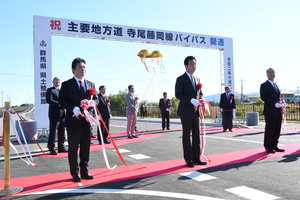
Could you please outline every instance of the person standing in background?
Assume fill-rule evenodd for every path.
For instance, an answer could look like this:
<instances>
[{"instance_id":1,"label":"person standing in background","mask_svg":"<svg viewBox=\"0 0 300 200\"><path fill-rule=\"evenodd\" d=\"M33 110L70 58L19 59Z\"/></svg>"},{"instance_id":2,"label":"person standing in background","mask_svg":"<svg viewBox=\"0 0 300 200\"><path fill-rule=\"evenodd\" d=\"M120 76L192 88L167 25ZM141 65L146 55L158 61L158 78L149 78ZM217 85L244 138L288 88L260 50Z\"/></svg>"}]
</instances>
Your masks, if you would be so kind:
<instances>
[{"instance_id":1,"label":"person standing in background","mask_svg":"<svg viewBox=\"0 0 300 200\"><path fill-rule=\"evenodd\" d=\"M222 120L223 132L226 132L227 128L230 132L232 132L233 122L232 124L233 114L236 110L234 95L231 92L230 87L226 86L228 87L225 87L225 91L220 97L220 104L219 102L220 111L222 114Z\"/></svg>"},{"instance_id":2,"label":"person standing in background","mask_svg":"<svg viewBox=\"0 0 300 200\"><path fill-rule=\"evenodd\" d=\"M46 101L49 105L49 109L48 113L49 119L49 133L47 146L49 150L51 155L57 155L57 154L54 148L55 146L55 139L57 134L58 144L58 152L67 152L67 151L64 144L65 140L65 109L58 103L59 97L60 87L61 81L58 77L54 77L53 82L52 80L53 86L47 89L46 94Z\"/></svg>"},{"instance_id":3,"label":"person standing in background","mask_svg":"<svg viewBox=\"0 0 300 200\"><path fill-rule=\"evenodd\" d=\"M161 112L162 120L162 129L163 131L166 127L168 131L169 129L170 131L170 111L171 103L170 99L167 98L167 92L164 92L163 95L163 99L162 97L159 101L159 107Z\"/></svg>"}]
</instances>

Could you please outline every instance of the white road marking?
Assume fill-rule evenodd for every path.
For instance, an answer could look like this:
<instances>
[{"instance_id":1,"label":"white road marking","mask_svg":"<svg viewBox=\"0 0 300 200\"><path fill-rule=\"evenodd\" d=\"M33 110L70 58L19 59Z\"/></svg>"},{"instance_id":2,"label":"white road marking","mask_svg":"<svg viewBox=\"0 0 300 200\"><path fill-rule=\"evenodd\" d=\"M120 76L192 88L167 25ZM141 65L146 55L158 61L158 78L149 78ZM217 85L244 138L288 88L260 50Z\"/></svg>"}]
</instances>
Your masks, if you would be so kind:
<instances>
[{"instance_id":1,"label":"white road marking","mask_svg":"<svg viewBox=\"0 0 300 200\"><path fill-rule=\"evenodd\" d=\"M205 174L195 171L190 171L192 172L187 172L181 173L179 174L195 180L198 181L204 181L214 179L216 179L216 177Z\"/></svg>"},{"instance_id":2,"label":"white road marking","mask_svg":"<svg viewBox=\"0 0 300 200\"><path fill-rule=\"evenodd\" d=\"M242 139L238 139L230 138L220 137L208 135L205 136L208 138L222 139L224 140L239 141L248 142L262 144L264 143L261 141L254 141Z\"/></svg>"},{"instance_id":3,"label":"white road marking","mask_svg":"<svg viewBox=\"0 0 300 200\"><path fill-rule=\"evenodd\" d=\"M151 157L141 154L136 154L132 155L128 155L131 157L135 159L146 159L151 158Z\"/></svg>"},{"instance_id":4,"label":"white road marking","mask_svg":"<svg viewBox=\"0 0 300 200\"><path fill-rule=\"evenodd\" d=\"M125 149L124 149L119 149L119 152L122 153L127 153L132 151ZM117 150L112 150L115 151Z\"/></svg>"},{"instance_id":5,"label":"white road marking","mask_svg":"<svg viewBox=\"0 0 300 200\"><path fill-rule=\"evenodd\" d=\"M139 190L113 189L56 189L52 190L48 190L39 192L24 194L23 195L32 195L49 194L53 194L74 193L82 194L93 193L109 193L128 194L141 195L152 196L165 197L182 199L197 200L201 199L202 200L222 200L224 199L209 197L203 196L190 194L178 193L165 192L157 191ZM22 196L21 195L17 195L20 196Z\"/></svg>"},{"instance_id":6,"label":"white road marking","mask_svg":"<svg viewBox=\"0 0 300 200\"><path fill-rule=\"evenodd\" d=\"M267 200L273 200L281 198L267 193L244 186L240 186L238 187L237 187L226 189L226 191L230 192L239 196L243 197L247 199L254 200L260 199Z\"/></svg>"}]
</instances>

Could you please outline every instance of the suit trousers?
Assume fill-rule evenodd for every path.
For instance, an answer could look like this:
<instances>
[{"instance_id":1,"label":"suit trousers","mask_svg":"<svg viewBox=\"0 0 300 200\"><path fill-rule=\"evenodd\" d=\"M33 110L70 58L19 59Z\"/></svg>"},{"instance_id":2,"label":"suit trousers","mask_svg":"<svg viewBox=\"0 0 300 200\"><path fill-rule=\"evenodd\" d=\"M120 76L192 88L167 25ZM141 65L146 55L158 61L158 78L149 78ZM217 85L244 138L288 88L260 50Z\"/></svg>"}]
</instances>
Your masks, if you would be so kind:
<instances>
[{"instance_id":1,"label":"suit trousers","mask_svg":"<svg viewBox=\"0 0 300 200\"><path fill-rule=\"evenodd\" d=\"M198 161L200 158L200 144L199 125L199 117L195 115L191 117L183 116L181 116L181 120L183 131L182 141L184 158L186 162L189 161ZM190 136L192 130L192 144L191 142L191 138Z\"/></svg>"},{"instance_id":2,"label":"suit trousers","mask_svg":"<svg viewBox=\"0 0 300 200\"><path fill-rule=\"evenodd\" d=\"M170 127L170 120L169 111L163 111L162 113L161 111L162 119L162 129L165 129L166 126L168 130Z\"/></svg>"},{"instance_id":3,"label":"suit trousers","mask_svg":"<svg viewBox=\"0 0 300 200\"><path fill-rule=\"evenodd\" d=\"M224 130L228 130L226 129L232 130L233 125L232 121L233 117L233 112L231 111L223 111L222 114L222 125Z\"/></svg>"},{"instance_id":4,"label":"suit trousers","mask_svg":"<svg viewBox=\"0 0 300 200\"><path fill-rule=\"evenodd\" d=\"M79 172L79 167L80 165L80 172L86 173L89 160L90 148L90 127L88 123L86 123L81 126L75 126L77 127L71 126L67 126L68 144L69 144L68 153L68 157L71 175L72 175ZM79 166L78 165L78 149L80 145L79 155L80 161Z\"/></svg>"},{"instance_id":5,"label":"suit trousers","mask_svg":"<svg viewBox=\"0 0 300 200\"><path fill-rule=\"evenodd\" d=\"M103 120L105 124L106 128L104 126L100 120L101 125L100 126L104 142L107 141L108 136L108 132L106 131L108 130L109 132L109 125L110 119L103 119ZM97 129L97 136L99 143L101 143L100 132L98 127ZM107 130L105 129L107 128Z\"/></svg>"},{"instance_id":6,"label":"suit trousers","mask_svg":"<svg viewBox=\"0 0 300 200\"><path fill-rule=\"evenodd\" d=\"M264 146L266 150L270 149L274 149L278 147L277 146L280 135L282 120L282 115L280 114L276 115L265 115L265 127L264 142Z\"/></svg>"},{"instance_id":7,"label":"suit trousers","mask_svg":"<svg viewBox=\"0 0 300 200\"><path fill-rule=\"evenodd\" d=\"M47 146L49 150L54 150L55 144L56 133L57 133L58 145L58 150L61 150L65 148L64 144L65 140L65 127L64 123L65 119L64 117L60 117L56 118L49 118L50 121L48 141Z\"/></svg>"},{"instance_id":8,"label":"suit trousers","mask_svg":"<svg viewBox=\"0 0 300 200\"><path fill-rule=\"evenodd\" d=\"M128 120L127 123L127 136L132 136L134 134L136 123L136 114L128 114L126 115Z\"/></svg>"}]
</instances>

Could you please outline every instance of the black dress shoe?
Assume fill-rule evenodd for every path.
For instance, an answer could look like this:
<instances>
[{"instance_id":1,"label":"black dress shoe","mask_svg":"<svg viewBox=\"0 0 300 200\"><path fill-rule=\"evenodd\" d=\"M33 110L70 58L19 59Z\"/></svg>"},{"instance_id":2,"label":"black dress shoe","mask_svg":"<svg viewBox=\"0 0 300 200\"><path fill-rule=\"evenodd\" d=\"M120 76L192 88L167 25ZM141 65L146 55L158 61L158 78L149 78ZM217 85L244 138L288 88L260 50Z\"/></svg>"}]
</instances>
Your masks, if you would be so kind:
<instances>
[{"instance_id":1,"label":"black dress shoe","mask_svg":"<svg viewBox=\"0 0 300 200\"><path fill-rule=\"evenodd\" d=\"M276 152L272 149L267 149L266 152L269 153L274 153Z\"/></svg>"},{"instance_id":2,"label":"black dress shoe","mask_svg":"<svg viewBox=\"0 0 300 200\"><path fill-rule=\"evenodd\" d=\"M60 149L59 148L58 153L67 152L69 151L65 149Z\"/></svg>"},{"instance_id":3,"label":"black dress shoe","mask_svg":"<svg viewBox=\"0 0 300 200\"><path fill-rule=\"evenodd\" d=\"M163 131L165 128L162 128Z\"/></svg>"},{"instance_id":4,"label":"black dress shoe","mask_svg":"<svg viewBox=\"0 0 300 200\"><path fill-rule=\"evenodd\" d=\"M167 128L167 130L170 130L170 128Z\"/></svg>"},{"instance_id":5,"label":"black dress shoe","mask_svg":"<svg viewBox=\"0 0 300 200\"><path fill-rule=\"evenodd\" d=\"M110 144L112 142L106 141L103 142L106 144Z\"/></svg>"},{"instance_id":6,"label":"black dress shoe","mask_svg":"<svg viewBox=\"0 0 300 200\"><path fill-rule=\"evenodd\" d=\"M128 136L128 139L133 139L133 137L132 136Z\"/></svg>"},{"instance_id":7,"label":"black dress shoe","mask_svg":"<svg viewBox=\"0 0 300 200\"><path fill-rule=\"evenodd\" d=\"M286 149L281 149L277 147L273 149L275 150L273 151L280 152L284 152L285 150Z\"/></svg>"},{"instance_id":8,"label":"black dress shoe","mask_svg":"<svg viewBox=\"0 0 300 200\"><path fill-rule=\"evenodd\" d=\"M233 132L232 129L229 129L230 132Z\"/></svg>"},{"instance_id":9,"label":"black dress shoe","mask_svg":"<svg viewBox=\"0 0 300 200\"><path fill-rule=\"evenodd\" d=\"M88 174L81 174L81 178L84 179L91 179L95 178L91 175L87 173Z\"/></svg>"},{"instance_id":10,"label":"black dress shoe","mask_svg":"<svg viewBox=\"0 0 300 200\"><path fill-rule=\"evenodd\" d=\"M53 149L54 150L50 150L50 155L57 155L56 151Z\"/></svg>"},{"instance_id":11,"label":"black dress shoe","mask_svg":"<svg viewBox=\"0 0 300 200\"><path fill-rule=\"evenodd\" d=\"M91 138L95 138L97 137L92 135Z\"/></svg>"},{"instance_id":12,"label":"black dress shoe","mask_svg":"<svg viewBox=\"0 0 300 200\"><path fill-rule=\"evenodd\" d=\"M138 136L136 135L132 135L133 138L138 138Z\"/></svg>"},{"instance_id":13,"label":"black dress shoe","mask_svg":"<svg viewBox=\"0 0 300 200\"><path fill-rule=\"evenodd\" d=\"M203 162L200 160L196 160L198 161L194 161L192 162L196 165L206 165L207 163L208 162Z\"/></svg>"},{"instance_id":14,"label":"black dress shoe","mask_svg":"<svg viewBox=\"0 0 300 200\"><path fill-rule=\"evenodd\" d=\"M186 161L186 166L188 167L192 167L190 168L194 167L194 165L192 161Z\"/></svg>"},{"instance_id":15,"label":"black dress shoe","mask_svg":"<svg viewBox=\"0 0 300 200\"><path fill-rule=\"evenodd\" d=\"M72 178L74 182L80 182L81 180L81 178L78 173L77 173L73 175Z\"/></svg>"},{"instance_id":16,"label":"black dress shoe","mask_svg":"<svg viewBox=\"0 0 300 200\"><path fill-rule=\"evenodd\" d=\"M225 128L224 130L223 128L223 132L226 132Z\"/></svg>"}]
</instances>

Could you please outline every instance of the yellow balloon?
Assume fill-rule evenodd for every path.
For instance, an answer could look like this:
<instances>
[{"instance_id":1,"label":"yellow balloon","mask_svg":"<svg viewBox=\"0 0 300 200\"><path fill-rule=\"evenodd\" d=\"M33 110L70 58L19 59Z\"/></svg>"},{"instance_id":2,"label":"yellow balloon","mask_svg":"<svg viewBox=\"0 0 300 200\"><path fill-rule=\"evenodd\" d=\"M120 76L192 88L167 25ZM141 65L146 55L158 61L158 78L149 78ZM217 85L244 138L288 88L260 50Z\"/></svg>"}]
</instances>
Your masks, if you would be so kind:
<instances>
[{"instance_id":1,"label":"yellow balloon","mask_svg":"<svg viewBox=\"0 0 300 200\"><path fill-rule=\"evenodd\" d=\"M150 56L150 58L164 57L163 56L163 55L160 51L156 50L152 52Z\"/></svg>"},{"instance_id":2,"label":"yellow balloon","mask_svg":"<svg viewBox=\"0 0 300 200\"><path fill-rule=\"evenodd\" d=\"M138 54L138 56L142 58L143 57L144 58L148 58L150 56L150 52L149 54L148 50L144 49L142 50L140 50Z\"/></svg>"}]
</instances>

